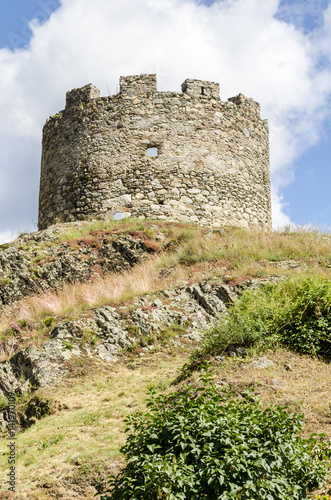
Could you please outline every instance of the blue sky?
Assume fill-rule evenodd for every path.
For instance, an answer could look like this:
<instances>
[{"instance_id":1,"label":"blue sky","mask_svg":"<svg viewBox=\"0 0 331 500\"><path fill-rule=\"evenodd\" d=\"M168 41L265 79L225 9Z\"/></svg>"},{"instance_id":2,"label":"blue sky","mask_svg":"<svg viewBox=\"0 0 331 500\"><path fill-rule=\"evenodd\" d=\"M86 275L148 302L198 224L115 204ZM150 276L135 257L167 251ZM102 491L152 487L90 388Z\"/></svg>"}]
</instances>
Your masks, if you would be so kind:
<instances>
[{"instance_id":1,"label":"blue sky","mask_svg":"<svg viewBox=\"0 0 331 500\"><path fill-rule=\"evenodd\" d=\"M305 225L314 224L324 228L331 228L331 198L328 191L331 181L331 0L147 0L61 0L0 0L0 112L2 119L0 126L0 241L10 240L20 231L30 231L36 229L41 146L41 129L47 117L63 108L66 90L92 82L100 88L103 95L116 92L119 76L147 72L157 72L159 90L179 90L181 82L190 77L220 82L222 100L241 92L260 102L262 118L269 118L274 227L290 223Z\"/></svg>"},{"instance_id":2,"label":"blue sky","mask_svg":"<svg viewBox=\"0 0 331 500\"><path fill-rule=\"evenodd\" d=\"M59 0L0 0L1 15L0 18L0 47L6 47L13 50L22 48L28 44L31 38L32 32L29 28L29 22L33 19L38 19L39 22L45 22L49 17L60 5Z\"/></svg>"},{"instance_id":3,"label":"blue sky","mask_svg":"<svg viewBox=\"0 0 331 500\"><path fill-rule=\"evenodd\" d=\"M292 221L300 225L309 224L315 225L325 229L331 229L331 196L330 192L331 182L331 124L330 117L323 121L322 130L318 144L305 151L294 163L296 171L294 181L281 190L287 203L286 210ZM323 11L329 4L328 0L322 0L314 4L308 0L282 1L278 18L292 23L300 29L314 37L314 31L320 29L323 23ZM301 8L304 1L307 5L300 15L295 7ZM330 61L325 61L326 65L330 65Z\"/></svg>"},{"instance_id":4,"label":"blue sky","mask_svg":"<svg viewBox=\"0 0 331 500\"><path fill-rule=\"evenodd\" d=\"M304 30L305 32L309 32L320 27L323 23L323 11L328 7L329 1L327 0L281 0L276 17L281 20L292 23L297 27Z\"/></svg>"},{"instance_id":5,"label":"blue sky","mask_svg":"<svg viewBox=\"0 0 331 500\"><path fill-rule=\"evenodd\" d=\"M282 190L283 195L288 204L286 210L292 220L301 225L309 223L313 225L318 226L326 230L331 228L331 197L330 193L331 183L331 130L330 126L326 121L323 133L323 137L317 145L310 148L295 162L296 172L294 181L292 182Z\"/></svg>"}]
</instances>

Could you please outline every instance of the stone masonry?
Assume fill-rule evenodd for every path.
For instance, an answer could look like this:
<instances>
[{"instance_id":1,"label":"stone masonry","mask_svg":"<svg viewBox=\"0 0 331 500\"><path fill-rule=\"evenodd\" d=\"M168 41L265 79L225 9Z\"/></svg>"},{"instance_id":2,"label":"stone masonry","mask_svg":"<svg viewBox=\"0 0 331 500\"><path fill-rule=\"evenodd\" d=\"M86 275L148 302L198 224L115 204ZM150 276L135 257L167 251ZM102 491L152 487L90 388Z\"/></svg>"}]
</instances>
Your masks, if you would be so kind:
<instances>
[{"instance_id":1,"label":"stone masonry","mask_svg":"<svg viewBox=\"0 0 331 500\"><path fill-rule=\"evenodd\" d=\"M43 130L43 140L39 208L39 230L55 223L99 217L117 220L128 216L173 221L182 221L217 227L227 225L250 227L258 226L270 228L271 222L268 127L266 120L261 120L259 104L241 94L226 101L220 100L218 83L188 79L182 85L182 93L157 91L156 74L120 77L120 93L102 98L98 89L91 84L67 93L65 109L47 120Z\"/></svg>"}]
</instances>

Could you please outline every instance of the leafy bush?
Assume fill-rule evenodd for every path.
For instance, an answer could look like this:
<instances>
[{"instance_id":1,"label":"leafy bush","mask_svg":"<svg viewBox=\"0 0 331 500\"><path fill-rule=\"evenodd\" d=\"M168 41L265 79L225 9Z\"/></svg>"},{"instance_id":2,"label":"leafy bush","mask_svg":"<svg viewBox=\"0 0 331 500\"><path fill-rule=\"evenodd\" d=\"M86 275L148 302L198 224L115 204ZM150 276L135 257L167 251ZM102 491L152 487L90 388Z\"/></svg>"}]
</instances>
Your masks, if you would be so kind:
<instances>
[{"instance_id":1,"label":"leafy bush","mask_svg":"<svg viewBox=\"0 0 331 500\"><path fill-rule=\"evenodd\" d=\"M4 411L8 406L8 399L4 396L1 395L1 392L0 394L0 412Z\"/></svg>"},{"instance_id":2,"label":"leafy bush","mask_svg":"<svg viewBox=\"0 0 331 500\"><path fill-rule=\"evenodd\" d=\"M263 410L257 400L249 392L238 399L231 391L219 394L211 381L211 375L207 373L202 377L203 385L197 389L188 384L180 390L167 395L158 395L151 389L148 405L149 409L147 414L138 413L128 418L129 434L126 443L121 450L127 458L127 465L117 477L111 477L107 484L98 485L101 500L113 499L158 500L237 499L272 500L307 499L307 493L313 490L326 478L328 467L324 461L330 453L330 446L315 435L303 440L299 435L304 417L287 413L286 409L276 406Z\"/></svg>"},{"instance_id":3,"label":"leafy bush","mask_svg":"<svg viewBox=\"0 0 331 500\"><path fill-rule=\"evenodd\" d=\"M296 276L275 284L268 284L258 290L244 292L242 296L231 308L228 319L221 322L205 334L201 347L194 354L189 368L194 368L209 355L224 351L229 344L264 347L272 348L278 345L285 346L299 353L314 355L331 356L331 281L320 277Z\"/></svg>"}]
</instances>

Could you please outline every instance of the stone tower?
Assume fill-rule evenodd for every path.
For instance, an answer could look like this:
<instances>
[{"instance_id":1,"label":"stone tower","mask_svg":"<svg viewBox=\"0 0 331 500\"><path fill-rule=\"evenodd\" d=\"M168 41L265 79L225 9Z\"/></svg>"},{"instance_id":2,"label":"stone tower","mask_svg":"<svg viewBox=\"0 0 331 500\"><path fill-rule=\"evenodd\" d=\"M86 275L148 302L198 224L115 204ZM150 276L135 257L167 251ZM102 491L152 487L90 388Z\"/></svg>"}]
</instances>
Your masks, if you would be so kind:
<instances>
[{"instance_id":1,"label":"stone tower","mask_svg":"<svg viewBox=\"0 0 331 500\"><path fill-rule=\"evenodd\" d=\"M97 217L120 218L130 216L163 220L192 222L215 227L225 225L271 227L268 125L266 120L261 120L259 104L241 94L226 101L220 100L218 83L189 79L182 83L182 93L157 91L156 74L120 77L120 93L102 98L98 89L90 84L67 93L65 109L47 120L43 130L43 139L39 207L39 230L57 222L79 220Z\"/></svg>"}]
</instances>

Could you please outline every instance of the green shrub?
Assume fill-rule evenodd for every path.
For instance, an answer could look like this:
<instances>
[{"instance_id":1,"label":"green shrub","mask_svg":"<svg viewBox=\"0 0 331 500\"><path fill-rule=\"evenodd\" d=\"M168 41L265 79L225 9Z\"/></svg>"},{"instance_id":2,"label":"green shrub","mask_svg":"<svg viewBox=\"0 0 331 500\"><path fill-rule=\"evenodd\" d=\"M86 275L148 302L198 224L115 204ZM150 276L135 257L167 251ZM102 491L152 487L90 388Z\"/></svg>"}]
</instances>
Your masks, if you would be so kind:
<instances>
[{"instance_id":1,"label":"green shrub","mask_svg":"<svg viewBox=\"0 0 331 500\"><path fill-rule=\"evenodd\" d=\"M227 320L223 319L218 324L205 334L203 341L199 349L194 353L189 366L191 369L197 366L209 355L225 351L229 344L248 347L253 346L260 348L272 348L278 345L287 347L299 353L331 357L331 281L318 276L312 277L303 275L289 278L275 285L269 284L258 290L250 291L245 291L241 297L231 308Z\"/></svg>"},{"instance_id":2,"label":"green shrub","mask_svg":"<svg viewBox=\"0 0 331 500\"><path fill-rule=\"evenodd\" d=\"M128 418L129 434L126 443L121 450L127 458L127 465L117 477L111 477L107 484L98 484L98 490L102 500L112 499L151 500L246 499L286 500L306 499L308 493L317 487L327 476L328 466L325 461L330 454L330 445L313 435L308 439L302 439L299 435L304 417L287 412L285 408L276 406L263 410L257 400L248 392L237 398L231 391L219 394L211 381L211 376L208 372L202 378L203 386L197 389L189 384L180 390L167 395L158 395L151 389L148 405L149 409L147 414L138 413Z\"/></svg>"},{"instance_id":3,"label":"green shrub","mask_svg":"<svg viewBox=\"0 0 331 500\"><path fill-rule=\"evenodd\" d=\"M246 341L253 342L263 340L272 344L278 343L301 353L331 355L331 281L317 276L313 277L300 276L289 279L274 286L268 286L255 293L246 293L233 311L231 324L235 331L241 330L243 337Z\"/></svg>"},{"instance_id":4,"label":"green shrub","mask_svg":"<svg viewBox=\"0 0 331 500\"><path fill-rule=\"evenodd\" d=\"M47 327L53 326L52 325L54 322L55 324L55 318L51 317L52 316L48 316L43 320L43 324Z\"/></svg>"},{"instance_id":5,"label":"green shrub","mask_svg":"<svg viewBox=\"0 0 331 500\"><path fill-rule=\"evenodd\" d=\"M4 411L8 406L8 399L4 396L0 395L0 412Z\"/></svg>"},{"instance_id":6,"label":"green shrub","mask_svg":"<svg viewBox=\"0 0 331 500\"><path fill-rule=\"evenodd\" d=\"M62 343L65 349L71 350L70 351L74 349L74 345L69 341L65 340L63 340Z\"/></svg>"}]
</instances>

